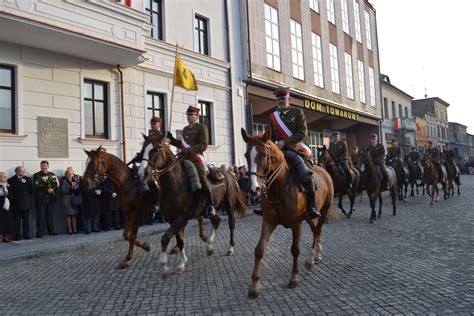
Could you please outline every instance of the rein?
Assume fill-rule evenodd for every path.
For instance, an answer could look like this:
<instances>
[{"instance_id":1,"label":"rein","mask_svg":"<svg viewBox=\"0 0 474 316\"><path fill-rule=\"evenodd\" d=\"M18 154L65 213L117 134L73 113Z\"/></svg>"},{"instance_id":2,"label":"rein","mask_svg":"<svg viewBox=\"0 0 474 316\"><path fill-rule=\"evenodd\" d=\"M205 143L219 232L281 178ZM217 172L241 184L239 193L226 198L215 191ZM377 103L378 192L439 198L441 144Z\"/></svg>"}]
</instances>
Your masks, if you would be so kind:
<instances>
[{"instance_id":1,"label":"rein","mask_svg":"<svg viewBox=\"0 0 474 316\"><path fill-rule=\"evenodd\" d=\"M281 198L273 201L269 198L268 193L270 189L270 187L274 182L282 171L284 167L284 166L281 162L278 167L271 173L267 172L263 177L255 172L250 172L251 176L253 174L261 178L263 178L262 183L262 192L270 204L276 204L286 199L287 196L289 195L292 181L292 179L291 175L289 175L290 179L290 183L288 185L288 189L285 195ZM267 154L267 166L268 164L270 159L272 159L268 151L268 149L265 149Z\"/></svg>"}]
</instances>

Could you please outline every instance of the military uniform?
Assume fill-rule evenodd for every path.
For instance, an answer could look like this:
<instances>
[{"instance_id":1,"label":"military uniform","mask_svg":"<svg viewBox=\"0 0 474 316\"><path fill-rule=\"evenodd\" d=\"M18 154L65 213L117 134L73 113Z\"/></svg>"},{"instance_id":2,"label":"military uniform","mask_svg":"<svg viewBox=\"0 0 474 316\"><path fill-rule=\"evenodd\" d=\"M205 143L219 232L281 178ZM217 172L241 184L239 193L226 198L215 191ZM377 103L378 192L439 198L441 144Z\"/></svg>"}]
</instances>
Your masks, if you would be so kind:
<instances>
[{"instance_id":1,"label":"military uniform","mask_svg":"<svg viewBox=\"0 0 474 316\"><path fill-rule=\"evenodd\" d=\"M383 180L387 187L388 187L388 175L386 170L385 159L385 149L383 145L379 143L375 144L375 145L371 144L369 145L368 150L374 163L378 166L379 166L382 174Z\"/></svg>"},{"instance_id":2,"label":"military uniform","mask_svg":"<svg viewBox=\"0 0 474 316\"><path fill-rule=\"evenodd\" d=\"M401 162L403 159L403 151L401 147L397 145L398 146L392 146L388 151L388 156L395 159L398 158Z\"/></svg>"},{"instance_id":3,"label":"military uniform","mask_svg":"<svg viewBox=\"0 0 474 316\"><path fill-rule=\"evenodd\" d=\"M346 186L350 188L352 185L352 178L347 161L349 157L348 156L348 151L347 144L344 140L338 140L333 142L329 145L329 150L335 159L335 163L342 169L346 177Z\"/></svg>"},{"instance_id":4,"label":"military uniform","mask_svg":"<svg viewBox=\"0 0 474 316\"><path fill-rule=\"evenodd\" d=\"M410 152L409 157L410 161L413 162L419 163L421 159L420 153L417 151L415 150Z\"/></svg>"},{"instance_id":5,"label":"military uniform","mask_svg":"<svg viewBox=\"0 0 474 316\"><path fill-rule=\"evenodd\" d=\"M442 165L442 163L441 158L442 160L440 149L439 151L438 147L433 147L430 152L431 154L431 160L438 172L438 177L442 183L443 181L444 183L444 178L441 165Z\"/></svg>"}]
</instances>

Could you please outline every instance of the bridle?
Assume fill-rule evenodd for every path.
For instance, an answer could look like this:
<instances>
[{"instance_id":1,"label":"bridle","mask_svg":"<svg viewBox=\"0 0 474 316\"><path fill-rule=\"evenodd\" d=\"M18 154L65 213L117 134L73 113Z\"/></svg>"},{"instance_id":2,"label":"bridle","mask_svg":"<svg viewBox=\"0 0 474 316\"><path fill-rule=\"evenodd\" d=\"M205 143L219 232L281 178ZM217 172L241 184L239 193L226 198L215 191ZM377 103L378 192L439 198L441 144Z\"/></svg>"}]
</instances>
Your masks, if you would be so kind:
<instances>
[{"instance_id":1,"label":"bridle","mask_svg":"<svg viewBox=\"0 0 474 316\"><path fill-rule=\"evenodd\" d=\"M104 178L109 177L125 168L128 170L128 166L121 166L115 170L111 172L106 172L102 175L100 175L100 170L105 161L101 154L98 156L99 162L99 163L94 174L90 172L85 171L84 175L88 175L92 177L93 179L93 183L95 184L101 182Z\"/></svg>"},{"instance_id":2,"label":"bridle","mask_svg":"<svg viewBox=\"0 0 474 316\"><path fill-rule=\"evenodd\" d=\"M163 169L158 169L156 165L156 162L152 162L152 161L147 159L142 159L146 161L147 161L149 165L153 168L153 172L152 172L154 177L158 178L163 175L167 173L174 168L179 161L178 159L169 165L164 167ZM157 152L163 152L164 145L159 144L153 149ZM179 153L175 155L177 156L181 155Z\"/></svg>"}]
</instances>

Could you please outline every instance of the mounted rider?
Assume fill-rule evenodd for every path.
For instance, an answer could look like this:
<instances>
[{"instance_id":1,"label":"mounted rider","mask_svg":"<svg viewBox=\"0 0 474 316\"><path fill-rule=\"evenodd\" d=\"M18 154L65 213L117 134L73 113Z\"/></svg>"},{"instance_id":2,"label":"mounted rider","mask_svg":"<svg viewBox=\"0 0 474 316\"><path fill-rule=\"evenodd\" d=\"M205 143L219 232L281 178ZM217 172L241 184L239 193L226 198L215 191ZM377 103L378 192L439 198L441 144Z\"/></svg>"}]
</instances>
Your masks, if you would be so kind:
<instances>
[{"instance_id":1,"label":"mounted rider","mask_svg":"<svg viewBox=\"0 0 474 316\"><path fill-rule=\"evenodd\" d=\"M415 146L413 146L411 147L411 151L409 154L409 161L411 166L418 166L419 170L422 171L423 169L421 165L421 158L420 153L416 150Z\"/></svg>"},{"instance_id":2,"label":"mounted rider","mask_svg":"<svg viewBox=\"0 0 474 316\"><path fill-rule=\"evenodd\" d=\"M399 145L397 140L396 139L392 139L391 143L392 145L388 150L387 157L392 159L397 160L403 164L403 151L401 147Z\"/></svg>"},{"instance_id":3,"label":"mounted rider","mask_svg":"<svg viewBox=\"0 0 474 316\"><path fill-rule=\"evenodd\" d=\"M352 187L352 176L348 164L348 150L346 141L340 139L340 132L336 130L333 134L333 141L330 143L329 150L335 160L336 166L342 171L346 178L346 188L350 190Z\"/></svg>"},{"instance_id":4,"label":"mounted rider","mask_svg":"<svg viewBox=\"0 0 474 316\"><path fill-rule=\"evenodd\" d=\"M438 181L443 184L445 180L444 177L442 169L441 153L438 147L437 146L433 146L433 142L429 141L429 146L426 151L430 153L431 159L431 161L435 167L438 172Z\"/></svg>"},{"instance_id":5,"label":"mounted rider","mask_svg":"<svg viewBox=\"0 0 474 316\"><path fill-rule=\"evenodd\" d=\"M269 125L272 131L272 141L276 142L277 146L285 153L285 157L289 164L295 168L299 181L305 186L308 207L307 211L311 218L319 218L321 214L317 211L315 203L315 193L316 187L312 175L314 167L311 150L304 142L307 132L307 125L305 115L302 108L290 107L290 91L288 87L280 87L274 91L277 105L275 110L270 116Z\"/></svg>"},{"instance_id":6,"label":"mounted rider","mask_svg":"<svg viewBox=\"0 0 474 316\"><path fill-rule=\"evenodd\" d=\"M378 142L378 135L374 133L371 136L371 143L367 149L375 165L378 166L380 171L382 175L382 180L383 182L382 187L386 187L387 190L390 189L388 179L388 174L386 169L385 160L385 149L383 145L379 143Z\"/></svg>"},{"instance_id":7,"label":"mounted rider","mask_svg":"<svg viewBox=\"0 0 474 316\"><path fill-rule=\"evenodd\" d=\"M209 218L216 215L216 212L213 199L212 194L207 181L207 166L203 154L206 150L209 142L208 130L206 125L199 123L199 115L200 109L191 105L190 105L186 112L188 124L183 130L181 141L174 138L170 131L166 136L170 141L170 143L180 149L184 159L190 161L196 168L202 187L201 192L206 199L207 205L205 217Z\"/></svg>"}]
</instances>

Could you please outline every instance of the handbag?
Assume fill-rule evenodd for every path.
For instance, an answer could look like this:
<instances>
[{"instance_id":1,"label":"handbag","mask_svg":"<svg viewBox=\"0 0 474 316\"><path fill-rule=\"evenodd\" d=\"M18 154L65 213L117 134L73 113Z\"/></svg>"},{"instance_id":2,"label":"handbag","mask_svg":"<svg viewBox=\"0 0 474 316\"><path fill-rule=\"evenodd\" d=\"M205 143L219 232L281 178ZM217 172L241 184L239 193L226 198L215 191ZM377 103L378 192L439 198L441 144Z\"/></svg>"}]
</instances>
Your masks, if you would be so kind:
<instances>
[{"instance_id":1,"label":"handbag","mask_svg":"<svg viewBox=\"0 0 474 316\"><path fill-rule=\"evenodd\" d=\"M83 200L82 196L78 194L73 194L71 198L71 205L75 207L77 207L82 206Z\"/></svg>"}]
</instances>

